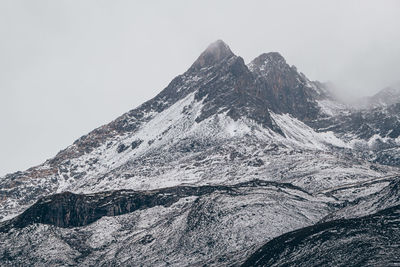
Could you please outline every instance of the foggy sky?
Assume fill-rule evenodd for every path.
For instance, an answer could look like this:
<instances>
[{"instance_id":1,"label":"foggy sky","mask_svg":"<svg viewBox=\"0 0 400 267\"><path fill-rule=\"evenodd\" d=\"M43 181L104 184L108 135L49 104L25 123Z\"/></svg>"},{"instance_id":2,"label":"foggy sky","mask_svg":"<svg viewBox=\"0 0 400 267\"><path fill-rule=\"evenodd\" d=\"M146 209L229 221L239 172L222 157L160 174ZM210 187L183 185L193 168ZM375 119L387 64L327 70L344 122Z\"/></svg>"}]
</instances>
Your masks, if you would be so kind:
<instances>
[{"instance_id":1,"label":"foggy sky","mask_svg":"<svg viewBox=\"0 0 400 267\"><path fill-rule=\"evenodd\" d=\"M211 42L221 38L229 45L234 53L242 56L247 63L263 52L278 51L284 56L289 64L294 65L310 79L335 82L342 94L357 95L369 95L400 80L400 1L320 1L187 1L106 1L96 0L74 1L37 1L0 0L0 175L40 164L84 134L97 127L110 121L154 96L160 91L177 75L183 73L207 46Z\"/></svg>"}]
</instances>

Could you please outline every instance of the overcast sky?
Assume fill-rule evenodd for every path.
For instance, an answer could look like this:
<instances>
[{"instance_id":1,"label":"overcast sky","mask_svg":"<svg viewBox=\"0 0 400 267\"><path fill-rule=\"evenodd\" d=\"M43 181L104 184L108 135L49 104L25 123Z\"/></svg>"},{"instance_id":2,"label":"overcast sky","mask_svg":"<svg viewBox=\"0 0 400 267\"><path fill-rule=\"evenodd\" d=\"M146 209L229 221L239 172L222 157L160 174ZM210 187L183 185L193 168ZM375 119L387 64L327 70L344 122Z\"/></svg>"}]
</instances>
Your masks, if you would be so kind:
<instances>
[{"instance_id":1,"label":"overcast sky","mask_svg":"<svg viewBox=\"0 0 400 267\"><path fill-rule=\"evenodd\" d=\"M172 78L184 72L205 48L209 43L222 38L231 48L234 53L243 57L247 63L263 52L278 51L293 65L312 79L335 82L341 91L354 95L368 95L400 79L400 1L320 1L187 1L115 1L88 0L82 1L0 0L0 175L30 167L39 164L73 142L77 138L95 128L110 121L154 96L166 86Z\"/></svg>"}]
</instances>

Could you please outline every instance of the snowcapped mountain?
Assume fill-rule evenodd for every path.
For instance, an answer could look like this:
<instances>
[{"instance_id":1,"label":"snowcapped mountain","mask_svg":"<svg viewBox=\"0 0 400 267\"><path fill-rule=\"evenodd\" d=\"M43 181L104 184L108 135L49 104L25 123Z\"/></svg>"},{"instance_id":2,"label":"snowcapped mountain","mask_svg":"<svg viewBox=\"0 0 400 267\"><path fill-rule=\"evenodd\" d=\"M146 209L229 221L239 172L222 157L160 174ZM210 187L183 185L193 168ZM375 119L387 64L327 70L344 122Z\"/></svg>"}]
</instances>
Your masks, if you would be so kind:
<instances>
[{"instance_id":1,"label":"snowcapped mountain","mask_svg":"<svg viewBox=\"0 0 400 267\"><path fill-rule=\"evenodd\" d=\"M395 186L400 162L398 158L400 127L398 104L377 108L373 112L349 110L334 99L322 83L311 81L276 52L263 54L246 65L241 57L235 55L225 43L219 40L209 46L185 73L178 76L155 97L111 122L92 131L41 165L0 178L0 261L6 265L141 265L148 266L239 265L266 242L288 232L316 224L320 221L346 217L360 205L367 211L358 215L365 216L399 204L399 200L390 188ZM377 205L379 197L386 205Z\"/></svg>"},{"instance_id":2,"label":"snowcapped mountain","mask_svg":"<svg viewBox=\"0 0 400 267\"><path fill-rule=\"evenodd\" d=\"M400 83L399 83L386 87L377 93L371 96L362 98L357 101L354 105L359 108L362 109L369 109L389 106L400 102Z\"/></svg>"}]
</instances>

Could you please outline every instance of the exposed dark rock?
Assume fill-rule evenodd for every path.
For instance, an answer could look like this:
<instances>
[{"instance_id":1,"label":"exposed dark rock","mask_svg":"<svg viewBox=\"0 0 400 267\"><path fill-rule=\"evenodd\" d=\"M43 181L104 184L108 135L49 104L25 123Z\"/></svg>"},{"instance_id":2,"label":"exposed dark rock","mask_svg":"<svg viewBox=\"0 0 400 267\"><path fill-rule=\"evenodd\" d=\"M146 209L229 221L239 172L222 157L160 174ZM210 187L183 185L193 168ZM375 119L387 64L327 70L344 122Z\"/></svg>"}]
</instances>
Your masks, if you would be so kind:
<instances>
[{"instance_id":1,"label":"exposed dark rock","mask_svg":"<svg viewBox=\"0 0 400 267\"><path fill-rule=\"evenodd\" d=\"M210 145L208 144L199 142L198 140L184 140L178 144L178 150L185 153L194 152L206 147Z\"/></svg>"},{"instance_id":2,"label":"exposed dark rock","mask_svg":"<svg viewBox=\"0 0 400 267\"><path fill-rule=\"evenodd\" d=\"M128 149L129 147L124 144L120 144L117 148L117 152L120 153L121 153Z\"/></svg>"},{"instance_id":3,"label":"exposed dark rock","mask_svg":"<svg viewBox=\"0 0 400 267\"><path fill-rule=\"evenodd\" d=\"M253 93L266 102L268 107L273 111L277 113L288 113L301 120L307 121L317 118L320 114L318 104L314 101L323 93L318 88L317 84L314 84L314 88L310 87L309 83L303 74L298 73L296 67L290 67L279 53L273 52L260 55L249 64L250 68L257 78L258 84Z\"/></svg>"},{"instance_id":4,"label":"exposed dark rock","mask_svg":"<svg viewBox=\"0 0 400 267\"><path fill-rule=\"evenodd\" d=\"M317 120L307 123L312 127L318 130L319 129L330 130L340 135L348 134L352 134L356 137L367 140L374 136L376 134L383 137L397 138L400 134L400 103L387 107L381 107L365 111L356 111L341 115L324 119Z\"/></svg>"},{"instance_id":5,"label":"exposed dark rock","mask_svg":"<svg viewBox=\"0 0 400 267\"><path fill-rule=\"evenodd\" d=\"M399 224L400 210L400 206L396 206L365 217L345 220L337 220L319 224L288 233L278 237L270 241L248 258L242 266L397 266L400 262L400 229Z\"/></svg>"},{"instance_id":6,"label":"exposed dark rock","mask_svg":"<svg viewBox=\"0 0 400 267\"><path fill-rule=\"evenodd\" d=\"M199 57L193 64L189 70L194 71L200 70L202 68L210 66L217 64L221 61L231 57L234 56L234 55L228 46L221 40L217 40L217 41L209 45L207 48Z\"/></svg>"},{"instance_id":7,"label":"exposed dark rock","mask_svg":"<svg viewBox=\"0 0 400 267\"><path fill-rule=\"evenodd\" d=\"M231 159L229 160L234 160L238 158L241 159L245 158L243 157L245 156L241 153L235 150L231 152L229 158Z\"/></svg>"},{"instance_id":8,"label":"exposed dark rock","mask_svg":"<svg viewBox=\"0 0 400 267\"><path fill-rule=\"evenodd\" d=\"M184 186L180 186L149 191L120 190L86 195L67 192L48 196L41 199L20 215L6 222L0 223L0 232L7 232L13 228L22 228L35 223L48 224L66 228L88 225L96 221L104 216L116 216L132 212L136 210L150 208L156 206L169 206L184 197L193 196L200 196L211 193L215 191L223 191L234 194L236 188L245 187L270 186L293 188L304 191L290 184L264 181L259 180L249 181L229 186L202 186L196 187Z\"/></svg>"},{"instance_id":9,"label":"exposed dark rock","mask_svg":"<svg viewBox=\"0 0 400 267\"><path fill-rule=\"evenodd\" d=\"M264 165L264 161L262 159L258 158L253 158L255 159L250 160L248 163L249 166L258 167L262 166Z\"/></svg>"},{"instance_id":10,"label":"exposed dark rock","mask_svg":"<svg viewBox=\"0 0 400 267\"><path fill-rule=\"evenodd\" d=\"M134 149L136 149L139 145L140 147L140 144L144 141L142 140L138 139L140 140L136 140L131 143L131 148Z\"/></svg>"},{"instance_id":11,"label":"exposed dark rock","mask_svg":"<svg viewBox=\"0 0 400 267\"><path fill-rule=\"evenodd\" d=\"M140 241L141 244L146 245L144 244L149 244L149 243L153 242L154 238L152 235L147 235L143 237Z\"/></svg>"}]
</instances>

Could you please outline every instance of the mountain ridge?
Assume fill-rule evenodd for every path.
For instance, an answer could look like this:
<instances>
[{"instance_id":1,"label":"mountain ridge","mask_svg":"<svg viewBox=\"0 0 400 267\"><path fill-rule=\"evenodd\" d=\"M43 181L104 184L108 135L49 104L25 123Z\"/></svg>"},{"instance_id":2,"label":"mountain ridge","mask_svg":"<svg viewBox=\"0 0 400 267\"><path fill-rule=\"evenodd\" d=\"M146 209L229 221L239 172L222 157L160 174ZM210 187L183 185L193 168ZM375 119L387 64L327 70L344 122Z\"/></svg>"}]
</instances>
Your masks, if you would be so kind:
<instances>
[{"instance_id":1,"label":"mountain ridge","mask_svg":"<svg viewBox=\"0 0 400 267\"><path fill-rule=\"evenodd\" d=\"M208 67L197 69L190 68L184 73L173 79L166 88L150 100L124 114L108 124L102 126L83 136L43 164L25 171L8 175L2 180L3 196L6 202L9 196L13 195L21 200L25 198L32 204L32 194L37 196L63 189L65 185L82 181L89 175L106 178L106 173L111 173L130 161L132 157L139 159L141 155L167 145L166 141L173 144L176 135L188 135L189 139L195 138L194 144L202 144L204 139L216 134L224 138L230 138L241 131L240 135L253 134L254 130L265 138L291 144L323 147L325 143L348 147L330 133L314 133L314 129L321 129L321 123L328 122L330 117L321 109L319 101L325 97L317 83L312 83L294 68L289 66L281 55L275 52L263 54L247 67L242 58L235 56L223 41L217 41L206 49L198 58L203 62L204 55L216 55L216 59ZM47 185L40 187L43 193L26 192L27 196L21 196L16 185L27 183ZM268 58L274 58L266 63L278 66L277 70L273 68L265 72L260 68ZM207 137L200 137L203 133L197 132L205 130ZM318 118L328 117L320 123ZM211 142L206 142L205 147L209 146ZM234 132L225 132L231 128ZM170 136L163 142L164 136ZM280 69L285 70L281 74Z\"/></svg>"},{"instance_id":2,"label":"mountain ridge","mask_svg":"<svg viewBox=\"0 0 400 267\"><path fill-rule=\"evenodd\" d=\"M171 264L178 266L205 265L239 265L258 248L270 240L288 232L341 216L346 218L359 207L364 207L368 215L382 209L377 203L384 203L384 209L399 203L395 195L398 190L397 176L400 164L399 113L398 104L366 111L354 111L336 101L324 84L310 80L276 52L262 54L246 65L241 57L235 55L223 41L219 40L206 48L187 71L176 77L156 96L107 124L95 129L41 165L0 178L0 219L3 230L0 234L0 262L17 265L125 265L141 263L146 266Z\"/></svg>"},{"instance_id":3,"label":"mountain ridge","mask_svg":"<svg viewBox=\"0 0 400 267\"><path fill-rule=\"evenodd\" d=\"M207 47L189 69L181 75L179 75L170 82L167 87L153 98L124 114L108 124L102 126L76 140L73 144L78 146L78 156L82 153L81 149L88 148L92 146L96 146L110 134L117 133L123 133L129 131L134 131L140 124L142 120L146 121L144 114L153 111L160 112L167 108L173 103L186 96L190 92L184 89L189 86L185 86L184 82L197 77L197 72L202 69L195 66L201 65L200 61L208 62L208 67L214 68L219 67L229 67L227 71L240 78L236 85L232 85L238 93L243 93L246 86L255 86L250 84L251 74L246 70L247 66L244 63L243 59L234 55L228 46L222 40L218 40ZM265 96L264 100L257 105L260 109L261 115L266 117L266 124L270 127L274 127L273 123L269 117L266 110L262 111L263 105L275 107L269 103L265 103ZM286 67L287 65L285 60L277 51L270 54ZM196 100L202 100L200 99L211 92L200 88L200 90L196 95ZM229 114L234 118L241 115L234 108ZM247 92L256 94L256 99L259 94L260 89L254 89ZM205 114L196 121L200 121L209 116L209 114ZM265 53L255 59L256 63L258 58L262 58L269 54ZM217 58L213 58L213 51L217 51ZM274 112L281 112L280 108L274 108ZM229 66L220 66L226 62ZM92 138L88 137L92 134L96 136ZM258 100L247 100L253 102ZM210 72L205 71L206 75ZM212 84L213 87L219 86ZM275 130L281 133L279 129ZM253 60L249 65L252 65ZM211 72L215 71L212 68ZM199 86L194 85L195 88Z\"/></svg>"}]
</instances>

